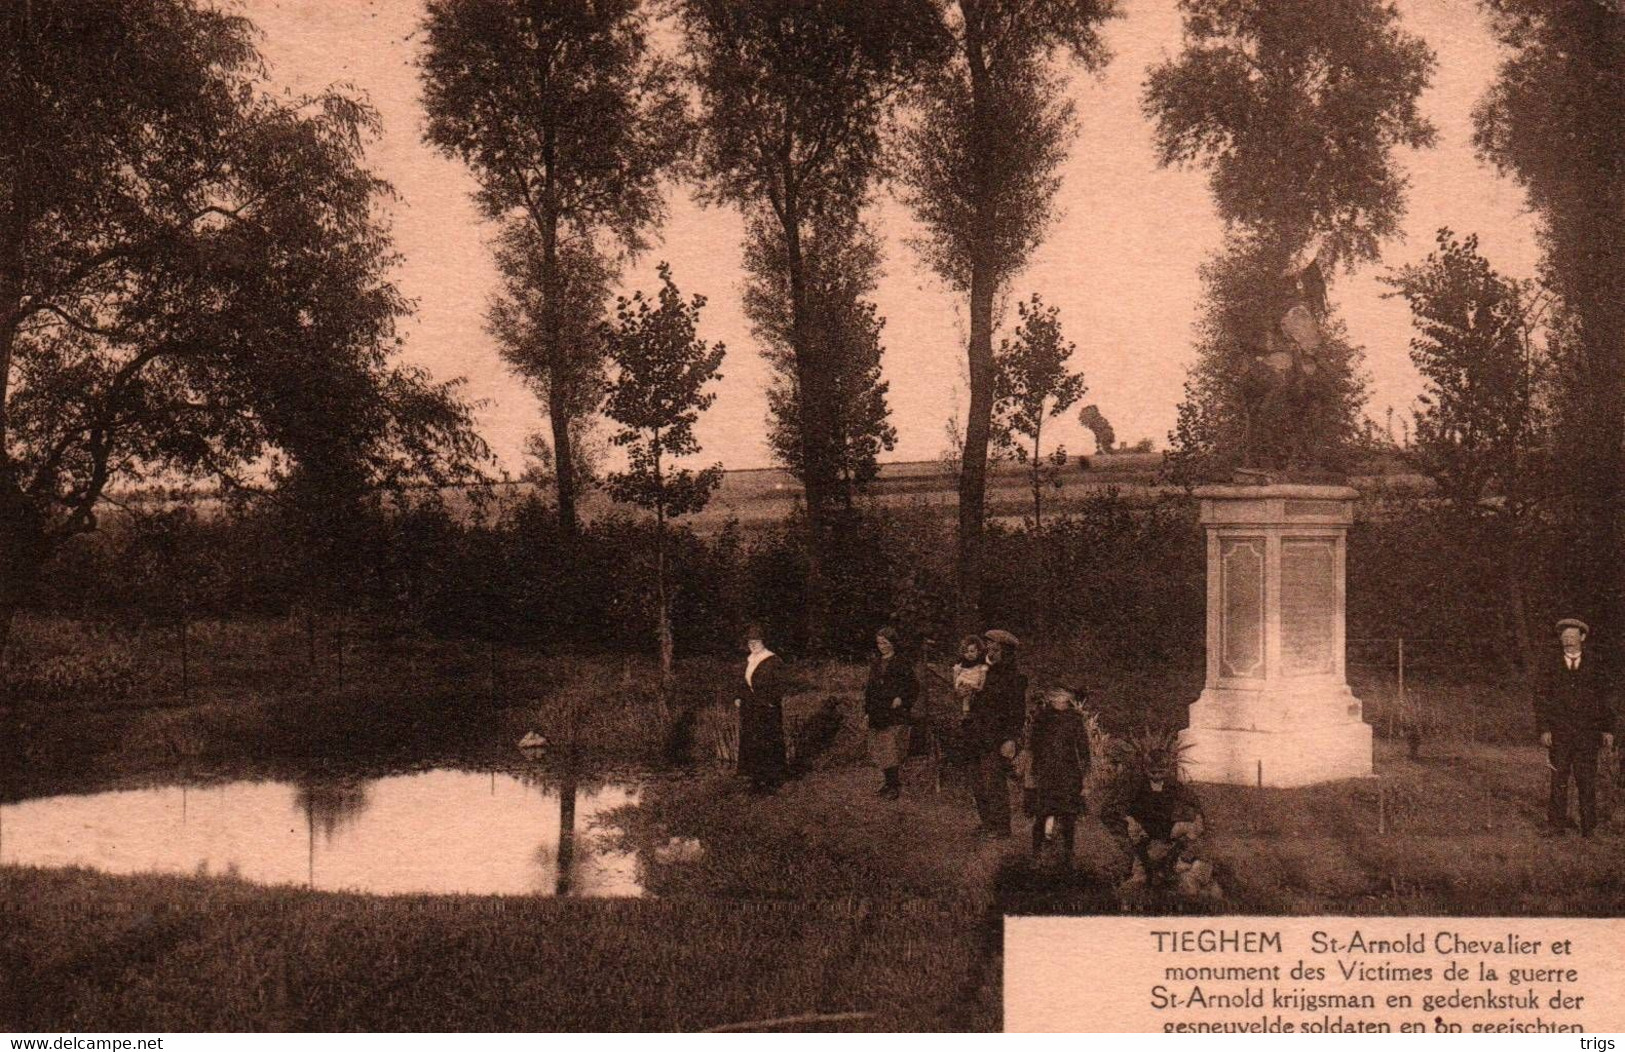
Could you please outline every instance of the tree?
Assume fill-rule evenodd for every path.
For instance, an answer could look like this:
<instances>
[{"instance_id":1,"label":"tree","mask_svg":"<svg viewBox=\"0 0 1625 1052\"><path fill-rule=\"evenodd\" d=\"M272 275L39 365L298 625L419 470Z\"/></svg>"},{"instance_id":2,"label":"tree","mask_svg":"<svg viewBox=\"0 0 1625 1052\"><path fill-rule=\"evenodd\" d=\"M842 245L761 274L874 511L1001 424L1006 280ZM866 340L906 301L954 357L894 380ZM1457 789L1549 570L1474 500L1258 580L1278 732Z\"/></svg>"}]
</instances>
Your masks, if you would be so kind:
<instances>
[{"instance_id":1,"label":"tree","mask_svg":"<svg viewBox=\"0 0 1625 1052\"><path fill-rule=\"evenodd\" d=\"M840 504L842 447L837 406L840 365L819 338L809 287L807 244L814 224L827 214L861 210L881 169L881 127L898 89L911 80L938 40L933 0L678 0L688 59L688 73L702 108L697 170L703 179L703 200L737 205L757 228L771 223L782 246L796 406L799 416L800 462L807 505L807 641L812 650L824 647L827 624L826 559L833 547L832 520Z\"/></svg>"},{"instance_id":2,"label":"tree","mask_svg":"<svg viewBox=\"0 0 1625 1052\"><path fill-rule=\"evenodd\" d=\"M1479 153L1520 182L1542 224L1543 280L1562 300L1564 321L1554 380L1558 386L1557 464L1565 508L1567 602L1610 629L1598 639L1625 659L1625 583L1617 570L1625 553L1625 142L1618 133L1619 114L1625 111L1625 9L1608 0L1550 3L1527 0L1485 0L1497 35L1508 55L1474 116Z\"/></svg>"},{"instance_id":3,"label":"tree","mask_svg":"<svg viewBox=\"0 0 1625 1052\"><path fill-rule=\"evenodd\" d=\"M996 374L993 349L994 305L1012 278L1024 268L1051 221L1059 170L1074 132L1074 112L1052 63L1063 52L1086 70L1099 70L1109 58L1098 29L1117 12L1114 0L956 0L946 6L953 49L950 61L940 64L921 85L917 118L904 136L901 176L908 202L928 233L918 246L926 262L952 289L968 297L970 327L967 354L970 396L960 463L957 548L956 619L966 631L979 627L986 489Z\"/></svg>"},{"instance_id":4,"label":"tree","mask_svg":"<svg viewBox=\"0 0 1625 1052\"><path fill-rule=\"evenodd\" d=\"M573 469L576 478L583 486L596 483L605 451L605 442L589 428L590 421L584 419L579 421L573 433L571 447L575 462ZM538 431L527 435L523 446L524 464L521 479L538 487L552 487L555 482L555 455L546 433Z\"/></svg>"},{"instance_id":5,"label":"tree","mask_svg":"<svg viewBox=\"0 0 1625 1052\"><path fill-rule=\"evenodd\" d=\"M601 329L618 269L581 239L562 240L552 281L558 292L559 311L554 319L542 290L550 285L535 229L529 222L510 222L504 226L496 241L496 260L503 284L487 308L487 330L492 334L504 359L550 409L550 434L555 436L563 420L571 464L563 475L556 468L553 443L537 433L537 452L546 451L545 479L557 495L563 476L572 506L581 489L592 485L591 454L579 446L591 429L604 395L605 381ZM549 343L546 325L557 323L557 343Z\"/></svg>"},{"instance_id":6,"label":"tree","mask_svg":"<svg viewBox=\"0 0 1625 1052\"><path fill-rule=\"evenodd\" d=\"M301 473L370 488L455 479L473 471L486 455L456 388L396 362L395 322L409 307L387 276L396 256L377 214L390 189L361 165L364 144L378 129L376 114L350 96L331 90L300 98L275 97L265 88L249 22L187 0L61 0L0 8L0 388L0 624L4 626L51 554L68 538L93 529L109 488L172 479L213 480L229 489L263 488Z\"/></svg>"},{"instance_id":7,"label":"tree","mask_svg":"<svg viewBox=\"0 0 1625 1052\"><path fill-rule=\"evenodd\" d=\"M1533 333L1550 300L1531 282L1516 282L1497 273L1479 251L1477 234L1459 240L1449 229L1441 229L1436 236L1438 247L1422 264L1403 267L1385 280L1410 304L1417 333L1411 342L1411 358L1426 383L1415 418L1413 456L1452 503L1464 509L1484 507L1487 500L1498 499L1519 513L1538 497L1544 468L1533 461L1542 444L1545 421L1540 389L1546 369Z\"/></svg>"},{"instance_id":8,"label":"tree","mask_svg":"<svg viewBox=\"0 0 1625 1052\"><path fill-rule=\"evenodd\" d=\"M1116 438L1115 431L1096 404L1090 404L1083 407L1079 414L1079 423L1092 432L1095 438L1097 453L1110 454L1116 447Z\"/></svg>"},{"instance_id":9,"label":"tree","mask_svg":"<svg viewBox=\"0 0 1625 1052\"><path fill-rule=\"evenodd\" d=\"M1531 282L1514 281L1496 272L1478 249L1476 234L1459 240L1449 229L1438 230L1437 248L1422 264L1404 267L1385 280L1410 304L1417 333L1411 342L1411 358L1426 383L1416 418L1411 458L1440 487L1462 535L1474 551L1492 553L1517 646L1527 669L1533 659L1524 581L1530 516L1547 491L1550 460L1545 451L1547 418L1543 388L1550 373L1534 334L1552 300Z\"/></svg>"},{"instance_id":10,"label":"tree","mask_svg":"<svg viewBox=\"0 0 1625 1052\"><path fill-rule=\"evenodd\" d=\"M639 292L619 299L614 323L607 333L608 354L616 370L606 401L606 414L621 427L610 440L628 451L629 469L608 474L606 484L614 498L653 511L655 518L654 543L656 557L657 617L664 704L674 680L670 585L667 579L667 524L671 519L701 511L723 477L720 463L697 471L672 466L671 461L700 452L692 427L716 397L703 389L716 378L725 352L722 343L708 344L695 334L705 297L684 301L665 263L658 268L662 287L655 303Z\"/></svg>"},{"instance_id":11,"label":"tree","mask_svg":"<svg viewBox=\"0 0 1625 1052\"><path fill-rule=\"evenodd\" d=\"M1065 448L1058 446L1047 458L1043 455L1042 436L1045 421L1067 412L1087 391L1083 375L1067 368L1075 346L1063 338L1058 307L1046 307L1037 293L1018 305L1020 322L1012 339L1003 340L996 356L995 433L997 442L1012 449L1018 462L1026 466L1032 498L1035 531L1042 531L1042 491L1046 483L1059 487L1058 469L1065 464Z\"/></svg>"},{"instance_id":12,"label":"tree","mask_svg":"<svg viewBox=\"0 0 1625 1052\"><path fill-rule=\"evenodd\" d=\"M506 224L501 253L508 295L524 301L524 341L511 343L492 319L506 353L531 383L545 390L553 447L557 454L556 489L561 530L569 537L578 529L571 421L594 403L595 368L583 359L581 328L600 319L572 317L597 288L595 278L573 285L584 266L614 277L612 245L629 254L644 249L646 232L664 217L659 181L679 158L688 129L670 64L650 54L645 17L636 0L430 0L424 24L426 47L421 61L428 142L471 167L481 185L475 199L485 214Z\"/></svg>"},{"instance_id":13,"label":"tree","mask_svg":"<svg viewBox=\"0 0 1625 1052\"><path fill-rule=\"evenodd\" d=\"M878 475L878 455L895 447L897 432L889 422L888 383L881 379L883 321L871 299L879 270L879 242L854 215L825 216L812 225L805 252L806 294L811 334L829 364L839 504L850 510L854 496ZM783 239L775 223L754 222L744 261L751 278L745 289L745 310L776 374L769 392L769 444L775 457L798 481L806 481L801 402L791 335L793 323Z\"/></svg>"},{"instance_id":14,"label":"tree","mask_svg":"<svg viewBox=\"0 0 1625 1052\"><path fill-rule=\"evenodd\" d=\"M1228 230L1227 246L1204 270L1207 309L1199 330L1198 356L1173 438L1182 466L1197 473L1222 472L1235 464L1250 436L1310 424L1314 430L1286 437L1295 452L1307 451L1330 460L1357 435L1363 394L1357 354L1331 323L1314 368L1308 406L1263 422L1252 420L1246 403L1278 316L1274 310L1282 277L1298 268L1311 245L1320 245L1317 280L1331 280L1333 260L1348 268L1377 259L1381 242L1395 233L1404 210L1406 179L1392 160L1395 148L1431 146L1436 132L1416 108L1436 61L1424 42L1402 30L1396 8L1386 0L1332 0L1314 4L1282 4L1264 0L1180 0L1186 40L1182 54L1150 70L1142 106L1154 123L1160 164L1206 167L1215 205Z\"/></svg>"}]
</instances>

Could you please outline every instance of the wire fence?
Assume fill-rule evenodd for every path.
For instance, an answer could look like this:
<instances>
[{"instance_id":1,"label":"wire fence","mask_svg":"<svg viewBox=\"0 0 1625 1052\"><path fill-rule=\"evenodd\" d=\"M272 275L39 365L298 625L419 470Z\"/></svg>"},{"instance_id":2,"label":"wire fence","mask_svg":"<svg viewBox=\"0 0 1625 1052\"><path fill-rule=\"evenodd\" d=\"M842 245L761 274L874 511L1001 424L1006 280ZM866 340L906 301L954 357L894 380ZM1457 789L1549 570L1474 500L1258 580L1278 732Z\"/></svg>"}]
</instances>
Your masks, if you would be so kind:
<instances>
[{"instance_id":1,"label":"wire fence","mask_svg":"<svg viewBox=\"0 0 1625 1052\"><path fill-rule=\"evenodd\" d=\"M1413 758L1427 739L1444 739L1502 743L1529 739L1533 733L1533 708L1528 679L1515 654L1495 641L1468 637L1393 637L1355 637L1347 640L1346 663L1350 685L1364 702L1367 720L1379 736L1406 742Z\"/></svg>"}]
</instances>

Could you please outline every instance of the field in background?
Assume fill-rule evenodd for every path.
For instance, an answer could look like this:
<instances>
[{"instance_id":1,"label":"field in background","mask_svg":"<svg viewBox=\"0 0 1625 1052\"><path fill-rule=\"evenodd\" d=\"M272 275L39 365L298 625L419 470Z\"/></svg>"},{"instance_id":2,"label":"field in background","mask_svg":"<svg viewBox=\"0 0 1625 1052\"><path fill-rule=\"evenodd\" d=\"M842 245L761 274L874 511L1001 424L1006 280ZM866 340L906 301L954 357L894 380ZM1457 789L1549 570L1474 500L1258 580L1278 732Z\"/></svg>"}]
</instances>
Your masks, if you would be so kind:
<instances>
[{"instance_id":1,"label":"field in background","mask_svg":"<svg viewBox=\"0 0 1625 1052\"><path fill-rule=\"evenodd\" d=\"M1163 478L1165 453L1123 452L1072 458L1056 475L1059 486L1045 486L1044 515L1074 512L1085 498L1112 490L1132 502L1148 501L1163 493L1179 492ZM749 530L781 523L802 499L801 485L783 468L728 469L711 503L700 513L684 520L702 532L710 532L733 520ZM928 507L941 509L947 518L957 506L957 479L951 466L941 461L885 462L862 500L882 507ZM1018 522L1032 513L1030 482L1021 463L995 460L988 470L986 515L991 519ZM1419 477L1405 473L1397 463L1372 462L1352 482L1358 486L1380 481L1386 486L1412 490L1426 486ZM589 488L579 499L580 513L587 521L630 508L615 504L601 488ZM499 506L538 492L531 482L502 482L492 488ZM133 507L159 507L170 501L150 494L124 494L120 500ZM456 490L446 493L451 505L466 515L471 507L467 491ZM215 502L205 495L195 502L200 511L212 507Z\"/></svg>"}]
</instances>

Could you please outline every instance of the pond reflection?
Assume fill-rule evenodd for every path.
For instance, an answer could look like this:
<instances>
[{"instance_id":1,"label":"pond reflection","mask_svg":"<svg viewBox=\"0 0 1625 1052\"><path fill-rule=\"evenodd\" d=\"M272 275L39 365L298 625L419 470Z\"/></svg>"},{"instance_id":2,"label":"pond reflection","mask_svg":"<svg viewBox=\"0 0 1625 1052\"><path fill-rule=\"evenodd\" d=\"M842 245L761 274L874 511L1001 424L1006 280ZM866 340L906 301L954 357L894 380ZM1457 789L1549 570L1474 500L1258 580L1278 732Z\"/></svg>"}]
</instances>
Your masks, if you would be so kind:
<instances>
[{"instance_id":1,"label":"pond reflection","mask_svg":"<svg viewBox=\"0 0 1625 1052\"><path fill-rule=\"evenodd\" d=\"M582 784L570 776L548 778L438 770L369 780L306 780L299 783L243 782L208 787L184 786L38 799L0 806L0 863L47 867L82 866L113 874L158 873L231 875L255 882L386 894L439 893L631 896L640 894L635 856L608 849L596 820L602 813L637 802L637 787L631 783Z\"/></svg>"}]
</instances>

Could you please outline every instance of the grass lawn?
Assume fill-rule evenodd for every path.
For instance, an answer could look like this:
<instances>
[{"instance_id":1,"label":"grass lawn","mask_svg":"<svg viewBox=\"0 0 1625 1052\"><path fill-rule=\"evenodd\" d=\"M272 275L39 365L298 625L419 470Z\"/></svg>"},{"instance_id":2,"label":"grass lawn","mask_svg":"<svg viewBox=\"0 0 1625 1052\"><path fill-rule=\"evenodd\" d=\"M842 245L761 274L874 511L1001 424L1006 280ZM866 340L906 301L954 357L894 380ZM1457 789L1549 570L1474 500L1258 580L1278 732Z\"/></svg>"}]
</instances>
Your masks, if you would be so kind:
<instances>
[{"instance_id":1,"label":"grass lawn","mask_svg":"<svg viewBox=\"0 0 1625 1052\"><path fill-rule=\"evenodd\" d=\"M1024 839L977 841L969 792L953 773L937 791L926 760L910 764L901 802L877 800L854 703L863 670L833 663L804 666L791 713L804 716L833 696L845 704L843 728L776 797L752 797L711 764L702 720L687 763L678 765L642 688L646 669L614 662L504 653L503 697L494 704L479 653L431 643L404 657L359 650L346 687L307 692L286 686L299 657L294 639L240 631L190 699L132 693L15 708L6 713L4 799L184 778L280 777L337 764L367 773L432 764L483 770L513 763L513 741L528 727L577 741L580 757L656 770L636 807L610 816L613 834L638 855L647 900L574 900L456 896L375 897L256 886L234 880L0 868L0 1030L692 1029L807 1016L838 1016L798 1028L995 1030L1000 1024L1003 913L1117 911L1115 888L1127 867L1097 821L1080 824L1079 875L1065 880L1026 861ZM1400 742L1379 741L1378 778L1291 791L1201 786L1227 913L1510 914L1625 914L1620 835L1610 829L1593 842L1537 840L1545 772L1539 751L1521 743L1517 700L1440 687L1429 695L1437 728L1469 725L1451 713L1467 704L1486 714L1468 739L1431 735L1413 761ZM1090 680L1110 725L1163 717L1196 694L1187 671L1122 675L1066 651L1031 655L1037 682ZM736 669L699 663L687 667L684 707L718 704ZM698 839L699 857L675 862L660 849L674 838ZM1382 709L1381 684L1355 684L1374 714Z\"/></svg>"}]
</instances>

